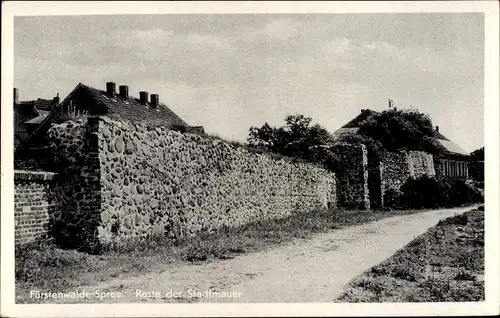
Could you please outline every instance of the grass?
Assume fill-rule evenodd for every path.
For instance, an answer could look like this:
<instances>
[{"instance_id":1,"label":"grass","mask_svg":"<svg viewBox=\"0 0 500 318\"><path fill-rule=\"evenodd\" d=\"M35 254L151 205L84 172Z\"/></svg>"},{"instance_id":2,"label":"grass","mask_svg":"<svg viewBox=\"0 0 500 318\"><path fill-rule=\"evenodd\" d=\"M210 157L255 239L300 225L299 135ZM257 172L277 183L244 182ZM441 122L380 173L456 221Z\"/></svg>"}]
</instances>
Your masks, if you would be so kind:
<instances>
[{"instance_id":1,"label":"grass","mask_svg":"<svg viewBox=\"0 0 500 318\"><path fill-rule=\"evenodd\" d=\"M422 210L355 211L349 210L319 210L308 213L298 213L285 218L251 223L235 228L222 228L213 233L203 233L196 236L175 241L163 237L152 241L132 244L118 251L109 251L99 255L92 255L72 250L64 250L44 241L16 250L15 267L17 302L33 301L26 298L30 290L67 291L79 286L94 285L98 282L118 278L137 276L151 272L160 272L172 264L208 262L221 259L229 259L241 254L262 250L298 239L305 239L313 234L376 220L392 216L417 213Z\"/></svg>"},{"instance_id":2,"label":"grass","mask_svg":"<svg viewBox=\"0 0 500 318\"><path fill-rule=\"evenodd\" d=\"M483 301L485 296L484 283L484 213L482 208L440 221L437 225L418 237L390 258L361 275L350 283L336 302L412 302Z\"/></svg>"}]
</instances>

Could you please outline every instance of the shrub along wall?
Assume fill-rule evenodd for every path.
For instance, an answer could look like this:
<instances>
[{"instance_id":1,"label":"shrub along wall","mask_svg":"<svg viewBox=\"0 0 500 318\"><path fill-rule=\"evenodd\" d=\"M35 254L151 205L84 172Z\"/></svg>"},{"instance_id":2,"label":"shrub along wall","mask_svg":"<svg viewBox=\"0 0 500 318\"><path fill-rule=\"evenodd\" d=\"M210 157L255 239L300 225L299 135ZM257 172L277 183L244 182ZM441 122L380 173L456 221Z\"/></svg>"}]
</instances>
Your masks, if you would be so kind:
<instances>
[{"instance_id":1,"label":"shrub along wall","mask_svg":"<svg viewBox=\"0 0 500 318\"><path fill-rule=\"evenodd\" d=\"M14 173L14 207L15 229L15 242L16 246L32 242L48 234L51 213L54 207L54 204L52 192L54 183L55 173L45 172L24 171L16 170Z\"/></svg>"},{"instance_id":2,"label":"shrub along wall","mask_svg":"<svg viewBox=\"0 0 500 318\"><path fill-rule=\"evenodd\" d=\"M147 237L164 236L175 238L194 234L201 231L212 231L223 226L238 226L252 221L283 217L296 212L309 211L316 208L334 206L336 202L334 174L324 169L308 164L290 163L264 155L252 154L241 148L237 148L219 140L210 140L197 135L184 134L159 128L153 128L105 119L89 118L87 123L70 122L53 127L49 133L51 143L61 149L56 157L61 163L61 180L68 181L59 193L66 203L59 205L62 215L66 215L66 222L77 224L82 229L75 231L97 239L98 243L113 244L125 244L131 239L142 239ZM68 233L67 238L77 242L83 239L82 235L77 237ZM76 130L68 134L68 129Z\"/></svg>"},{"instance_id":3,"label":"shrub along wall","mask_svg":"<svg viewBox=\"0 0 500 318\"><path fill-rule=\"evenodd\" d=\"M400 194L398 194L393 203L393 207L408 209L450 207L466 204L482 202L483 198L481 192L470 183L464 180L450 177L442 177L436 178L433 176L426 176L424 175L417 178L409 178L402 187Z\"/></svg>"}]
</instances>

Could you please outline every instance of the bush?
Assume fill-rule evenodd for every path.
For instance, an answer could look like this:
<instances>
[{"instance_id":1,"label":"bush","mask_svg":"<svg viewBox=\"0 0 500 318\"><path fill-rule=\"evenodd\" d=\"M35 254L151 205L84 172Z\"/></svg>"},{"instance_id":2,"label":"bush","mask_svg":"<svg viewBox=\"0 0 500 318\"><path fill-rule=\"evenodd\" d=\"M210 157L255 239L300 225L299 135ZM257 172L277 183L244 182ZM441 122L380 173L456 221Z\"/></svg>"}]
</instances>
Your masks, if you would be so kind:
<instances>
[{"instance_id":1,"label":"bush","mask_svg":"<svg viewBox=\"0 0 500 318\"><path fill-rule=\"evenodd\" d=\"M397 151L403 149L425 151L434 154L443 151L442 146L435 141L433 126L431 120L428 115L421 113L417 110L413 109L405 110L389 109L371 116L366 120L360 123L359 134L369 137L378 142L388 151Z\"/></svg>"},{"instance_id":2,"label":"bush","mask_svg":"<svg viewBox=\"0 0 500 318\"><path fill-rule=\"evenodd\" d=\"M406 181L401 188L401 192L397 195L391 192L386 194L386 201L388 205L396 208L413 209L427 208L450 207L479 202L483 200L481 192L472 185L463 180L446 177L437 178L427 176L423 176L416 179L411 178Z\"/></svg>"}]
</instances>

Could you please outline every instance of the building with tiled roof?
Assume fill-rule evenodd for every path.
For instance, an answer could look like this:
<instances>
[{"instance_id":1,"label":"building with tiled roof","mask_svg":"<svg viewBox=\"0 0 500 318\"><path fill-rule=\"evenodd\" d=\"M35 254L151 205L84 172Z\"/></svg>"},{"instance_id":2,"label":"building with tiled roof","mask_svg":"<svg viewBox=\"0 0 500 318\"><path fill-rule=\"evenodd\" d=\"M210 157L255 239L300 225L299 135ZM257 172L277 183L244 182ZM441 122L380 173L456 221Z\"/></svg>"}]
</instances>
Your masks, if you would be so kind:
<instances>
[{"instance_id":1,"label":"building with tiled roof","mask_svg":"<svg viewBox=\"0 0 500 318\"><path fill-rule=\"evenodd\" d=\"M64 100L61 104L61 112L71 117L90 116L104 115L112 119L125 120L137 123L146 123L154 126L177 127L189 127L189 125L168 107L164 104L160 102L158 94L151 94L150 99L147 91L141 91L139 98L134 97L129 95L129 87L125 85L119 86L119 92L116 92L116 84L112 82L108 82L105 90L95 88L79 83L75 88Z\"/></svg>"},{"instance_id":2,"label":"building with tiled roof","mask_svg":"<svg viewBox=\"0 0 500 318\"><path fill-rule=\"evenodd\" d=\"M75 118L89 116L106 116L112 119L121 120L126 120L135 123L147 124L151 126L161 126L169 128L174 128L189 132L204 133L203 127L199 126L191 126L182 119L170 108L160 101L159 94L150 94L145 91L141 91L138 98L129 95L129 86L120 84L118 93L116 90L116 83L107 81L105 90L95 88L79 83L75 88L64 100L60 105L59 116L66 118Z\"/></svg>"},{"instance_id":3,"label":"building with tiled roof","mask_svg":"<svg viewBox=\"0 0 500 318\"><path fill-rule=\"evenodd\" d=\"M458 177L468 177L468 164L470 160L470 155L458 145L444 136L439 130L439 126L436 126L435 130L433 130L434 138L437 144L441 146L442 151L434 157L436 173L439 175L444 175ZM362 109L359 115L354 118L333 133L333 139L337 140L346 135L353 134L357 134L361 123L374 115L379 114L379 112L368 109Z\"/></svg>"},{"instance_id":4,"label":"building with tiled roof","mask_svg":"<svg viewBox=\"0 0 500 318\"><path fill-rule=\"evenodd\" d=\"M28 138L45 119L51 111L55 109L59 103L59 97L58 95L52 99L44 99L38 98L37 100L19 101L19 90L14 87L14 108L13 106L14 114L14 147L17 148L22 143L28 139Z\"/></svg>"},{"instance_id":5,"label":"building with tiled roof","mask_svg":"<svg viewBox=\"0 0 500 318\"><path fill-rule=\"evenodd\" d=\"M149 95L147 91L141 91L139 98L134 97L129 95L129 86L120 84L118 93L114 82L107 82L104 90L99 89L80 83L72 91L58 106L50 106L45 101L40 99L30 108L23 104L26 114L20 113L17 120L24 123L24 127L32 126L33 128L18 131L23 135L17 144L16 153L20 165L33 159L34 154L39 152L46 153L44 141L45 134L52 124L60 123L67 120L83 118L89 116L105 116L112 119L129 121L133 123L142 124L155 127L160 126L184 132L200 134L204 134L204 128L200 126L191 126L182 119L170 108L160 101L158 93ZM36 105L44 105L47 107L36 107ZM33 112L28 112L29 108Z\"/></svg>"},{"instance_id":6,"label":"building with tiled roof","mask_svg":"<svg viewBox=\"0 0 500 318\"><path fill-rule=\"evenodd\" d=\"M89 116L105 116L112 119L123 120L139 124L146 124L153 127L160 126L186 132L204 134L204 128L201 126L192 126L187 123L181 118L170 108L160 101L158 93L149 95L147 91L141 91L139 98L134 97L129 95L129 87L126 85L119 85L119 92L116 91L116 84L113 82L107 82L105 91L80 83L72 91L50 114L41 124L31 137L31 142L37 144L44 133L53 123L59 123L71 119L83 118Z\"/></svg>"}]
</instances>

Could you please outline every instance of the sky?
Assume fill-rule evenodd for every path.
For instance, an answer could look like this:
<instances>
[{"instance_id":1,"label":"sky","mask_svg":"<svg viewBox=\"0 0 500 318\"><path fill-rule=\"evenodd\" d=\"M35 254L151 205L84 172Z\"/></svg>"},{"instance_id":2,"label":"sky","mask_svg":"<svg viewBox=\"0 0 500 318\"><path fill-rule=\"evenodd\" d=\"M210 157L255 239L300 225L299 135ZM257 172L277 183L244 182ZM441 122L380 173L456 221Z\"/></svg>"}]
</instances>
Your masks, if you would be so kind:
<instances>
[{"instance_id":1,"label":"sky","mask_svg":"<svg viewBox=\"0 0 500 318\"><path fill-rule=\"evenodd\" d=\"M64 99L79 82L104 90L108 81L129 86L130 94L138 97L141 90L159 94L159 99L191 125L202 125L208 133L214 133L231 140L246 141L250 126L260 126L267 122L274 126L282 126L287 114L304 114L333 133L365 108L383 110L388 108L388 98L392 99L396 108L415 108L429 115L443 134L469 152L484 146L484 15L479 13L350 14L313 14L165 15L123 15L14 17L14 86L18 88L20 100L51 98L58 93Z\"/></svg>"}]
</instances>

